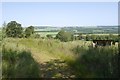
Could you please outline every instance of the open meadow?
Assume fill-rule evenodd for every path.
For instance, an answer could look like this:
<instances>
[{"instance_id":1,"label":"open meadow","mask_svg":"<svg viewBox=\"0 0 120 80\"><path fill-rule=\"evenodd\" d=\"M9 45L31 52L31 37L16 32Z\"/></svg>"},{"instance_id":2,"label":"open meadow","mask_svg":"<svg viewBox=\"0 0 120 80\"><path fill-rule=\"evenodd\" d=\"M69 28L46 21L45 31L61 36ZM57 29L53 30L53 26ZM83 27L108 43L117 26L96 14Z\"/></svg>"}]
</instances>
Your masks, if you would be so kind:
<instances>
[{"instance_id":1,"label":"open meadow","mask_svg":"<svg viewBox=\"0 0 120 80\"><path fill-rule=\"evenodd\" d=\"M20 77L27 78L77 78L103 78L116 77L118 76L117 67L118 69L117 62L118 49L118 45L116 42L116 45L103 47L93 48L91 46L92 42L91 41L75 40L77 41L62 42L56 39L46 39L22 38L5 38L2 42L2 66L3 74L2 72L3 78L22 78Z\"/></svg>"},{"instance_id":2,"label":"open meadow","mask_svg":"<svg viewBox=\"0 0 120 80\"><path fill-rule=\"evenodd\" d=\"M119 56L120 46L120 41L119 26L118 17L120 18L118 15L120 11L118 9L118 2L100 1L96 2L92 1L78 1L72 0L74 1L69 0L65 1L66 0L60 1L52 1L30 0L24 1L20 0L13 0L12 2L9 0L2 0L0 3L0 9L1 14L0 15L2 19L0 21L0 79L5 80L10 80L12 79L17 80L21 78L26 80L31 79L54 79L66 79L71 80L71 79L102 78L108 79L113 78L119 78L120 74L119 68L120 60L119 62L120 54Z\"/></svg>"},{"instance_id":3,"label":"open meadow","mask_svg":"<svg viewBox=\"0 0 120 80\"><path fill-rule=\"evenodd\" d=\"M59 33L57 32L37 32L37 35L38 33L41 37L45 37L47 35L52 35L53 37L57 36L55 35Z\"/></svg>"}]
</instances>

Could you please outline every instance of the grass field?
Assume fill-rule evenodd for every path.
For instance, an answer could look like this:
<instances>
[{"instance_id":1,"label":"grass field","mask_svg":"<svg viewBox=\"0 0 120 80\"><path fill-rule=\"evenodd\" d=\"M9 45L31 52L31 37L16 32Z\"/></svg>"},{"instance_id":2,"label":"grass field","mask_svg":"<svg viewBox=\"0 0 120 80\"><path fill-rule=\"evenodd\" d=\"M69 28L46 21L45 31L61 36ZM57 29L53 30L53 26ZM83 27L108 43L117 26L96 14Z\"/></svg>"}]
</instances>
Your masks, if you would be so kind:
<instances>
[{"instance_id":1,"label":"grass field","mask_svg":"<svg viewBox=\"0 0 120 80\"><path fill-rule=\"evenodd\" d=\"M46 37L47 34L48 36L48 34L53 36L54 38L56 36L58 32L35 32L39 34L40 34L41 37Z\"/></svg>"},{"instance_id":2,"label":"grass field","mask_svg":"<svg viewBox=\"0 0 120 80\"><path fill-rule=\"evenodd\" d=\"M105 36L110 35L110 34L88 34L90 35L96 35L103 36L101 35ZM111 34L116 36L119 34ZM83 36L86 36L87 34L83 34Z\"/></svg>"},{"instance_id":3,"label":"grass field","mask_svg":"<svg viewBox=\"0 0 120 80\"><path fill-rule=\"evenodd\" d=\"M3 54L3 77L9 77L7 78L13 77L17 78L22 77L26 78L30 77L35 78L41 77L46 78L61 78L59 77L66 78L73 78L77 77L84 78L90 78L98 77L96 78L111 77L116 77L117 75L117 66L114 66L118 64L116 62L118 50L118 44L108 47L107 46L103 48L102 47L96 48L97 49L91 47L91 41L79 41L81 40L76 41L64 42L60 42L59 40L51 39L36 39L28 38L30 39L20 38L5 38L3 44L3 50L2 48ZM23 67L24 65L24 69Z\"/></svg>"},{"instance_id":4,"label":"grass field","mask_svg":"<svg viewBox=\"0 0 120 80\"><path fill-rule=\"evenodd\" d=\"M46 37L47 34L48 36L48 34L53 36L54 37L59 33L57 32L35 32L39 34L40 34L41 37ZM103 36L101 35L106 35L106 36L110 34L88 34L90 35L98 35ZM83 34L81 35L86 36L87 34ZM117 34L111 34L114 35L119 35Z\"/></svg>"}]
</instances>

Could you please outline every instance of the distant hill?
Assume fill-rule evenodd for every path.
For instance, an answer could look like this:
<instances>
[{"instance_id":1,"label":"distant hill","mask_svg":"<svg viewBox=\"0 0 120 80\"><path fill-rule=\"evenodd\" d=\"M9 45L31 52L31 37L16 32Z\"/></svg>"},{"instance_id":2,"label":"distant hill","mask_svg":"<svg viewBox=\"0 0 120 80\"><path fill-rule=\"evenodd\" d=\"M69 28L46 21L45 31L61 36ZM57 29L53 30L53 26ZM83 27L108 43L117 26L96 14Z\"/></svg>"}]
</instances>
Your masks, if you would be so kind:
<instances>
[{"instance_id":1,"label":"distant hill","mask_svg":"<svg viewBox=\"0 0 120 80\"><path fill-rule=\"evenodd\" d=\"M96 26L99 28L118 28L118 26Z\"/></svg>"},{"instance_id":2,"label":"distant hill","mask_svg":"<svg viewBox=\"0 0 120 80\"><path fill-rule=\"evenodd\" d=\"M113 34L117 34L118 32L118 26L67 26L61 27L47 26L33 26L35 27L35 31L38 32L57 32L61 30L62 29L64 29L66 31L74 32L88 34L108 34L112 33Z\"/></svg>"}]
</instances>

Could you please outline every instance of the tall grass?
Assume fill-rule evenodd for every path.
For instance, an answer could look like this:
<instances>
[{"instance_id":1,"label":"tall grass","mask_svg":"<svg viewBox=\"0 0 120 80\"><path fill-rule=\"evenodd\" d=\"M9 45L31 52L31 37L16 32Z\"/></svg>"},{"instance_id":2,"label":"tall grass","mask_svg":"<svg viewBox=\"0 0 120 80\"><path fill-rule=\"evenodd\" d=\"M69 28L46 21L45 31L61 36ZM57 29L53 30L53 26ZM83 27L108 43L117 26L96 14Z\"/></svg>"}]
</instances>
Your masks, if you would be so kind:
<instances>
[{"instance_id":1,"label":"tall grass","mask_svg":"<svg viewBox=\"0 0 120 80\"><path fill-rule=\"evenodd\" d=\"M43 40L45 39L25 39L27 40L23 39L20 41L19 40L20 44L27 46L25 47L28 47L32 49L32 51L35 51L39 53L37 54L43 54L43 53L48 55L52 57L59 58L64 58L62 57L66 58L65 57L67 58L72 56L72 52L69 50L74 46L71 44L70 43L68 47L68 42L67 44L59 41L60 40L48 39Z\"/></svg>"},{"instance_id":2,"label":"tall grass","mask_svg":"<svg viewBox=\"0 0 120 80\"><path fill-rule=\"evenodd\" d=\"M2 54L2 77L5 78L39 78L39 73L40 75L38 64L39 63L35 62L35 61L31 55L31 53L27 51L18 51L10 49L6 49L3 45Z\"/></svg>"},{"instance_id":3,"label":"tall grass","mask_svg":"<svg viewBox=\"0 0 120 80\"><path fill-rule=\"evenodd\" d=\"M5 47L9 48L4 50L6 51L3 57L3 65L4 75L5 77L11 75L9 76L15 77L19 77L24 76L22 77L27 77L34 73L35 75L31 76L32 77L37 77L36 74L37 76L39 72L37 65L37 64L32 57L31 53L23 51L23 49L26 50L28 50L32 52L32 54L37 54L35 55L39 57L37 59L44 57L43 59L49 60L47 59L50 58L55 58L63 60L71 67L75 70L77 77L84 78L111 78L118 77L118 70L117 72L118 66L117 67L118 57L118 46L110 46L94 48L90 47L91 43L90 41L78 41L62 42L58 41L60 40L50 39L30 39L32 38L26 39L23 38L19 39L20 38L16 39L11 38L10 40L9 38L5 40L7 46ZM20 69L20 68L22 69L21 72L23 71L24 73L22 74L30 74L25 76L19 74L19 70L16 72L14 72L16 69ZM20 67L15 68L17 65L23 65L27 67L24 68ZM13 62L14 64L12 68L9 63L11 63L11 58L13 59ZM31 64L35 65L29 68L27 65L29 65ZM10 70L14 71L12 72L14 74L6 74L11 72ZM11 67L9 71L8 67ZM5 57L6 53L8 55ZM30 58L30 62L28 61ZM10 49L11 47L12 51ZM22 57L20 55L21 53ZM28 62L28 63L26 62L27 60ZM28 60L26 59L29 58ZM33 70L36 69L35 71ZM18 74L18 75L14 75L17 74ZM20 50L22 51L19 51ZM27 72L28 71L30 72Z\"/></svg>"},{"instance_id":4,"label":"tall grass","mask_svg":"<svg viewBox=\"0 0 120 80\"><path fill-rule=\"evenodd\" d=\"M86 50L80 47L77 47L76 49L78 52L79 54L79 50L83 49L84 51L85 52L81 55L80 53L79 56L77 54L78 58L70 65L73 66L76 71L78 77L89 78L114 78L118 77L118 47L116 46L109 46L111 47L105 46L107 47L102 47L94 48L90 47L90 48Z\"/></svg>"}]
</instances>

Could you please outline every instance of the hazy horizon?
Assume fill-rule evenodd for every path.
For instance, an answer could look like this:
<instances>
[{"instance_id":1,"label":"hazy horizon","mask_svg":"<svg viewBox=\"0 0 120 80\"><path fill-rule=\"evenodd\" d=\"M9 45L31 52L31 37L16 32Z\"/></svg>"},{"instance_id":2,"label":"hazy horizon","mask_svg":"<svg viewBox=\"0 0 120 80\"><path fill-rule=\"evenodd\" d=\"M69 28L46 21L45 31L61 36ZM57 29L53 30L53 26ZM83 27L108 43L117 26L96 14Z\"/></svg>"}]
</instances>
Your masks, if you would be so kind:
<instances>
[{"instance_id":1,"label":"hazy horizon","mask_svg":"<svg viewBox=\"0 0 120 80\"><path fill-rule=\"evenodd\" d=\"M7 24L10 21L17 21L17 22L22 24L23 27L26 27L31 25L36 26L51 26L55 27L72 26L114 26L118 25L118 3L116 2L77 2L79 3L75 2L31 2L33 3L27 2L6 2L8 3L3 2L2 5L2 20L1 24L3 24L4 20Z\"/></svg>"}]
</instances>

